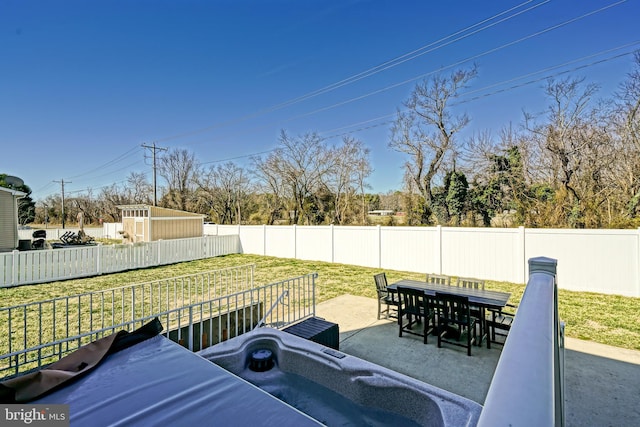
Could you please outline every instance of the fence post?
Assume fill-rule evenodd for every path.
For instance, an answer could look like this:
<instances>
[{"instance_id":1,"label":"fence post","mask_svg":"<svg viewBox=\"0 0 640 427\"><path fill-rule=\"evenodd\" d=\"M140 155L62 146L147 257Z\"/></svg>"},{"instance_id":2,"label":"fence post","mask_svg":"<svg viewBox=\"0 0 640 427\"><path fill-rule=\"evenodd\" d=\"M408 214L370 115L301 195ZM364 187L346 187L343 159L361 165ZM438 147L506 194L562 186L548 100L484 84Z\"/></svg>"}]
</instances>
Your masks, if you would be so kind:
<instances>
[{"instance_id":1,"label":"fence post","mask_svg":"<svg viewBox=\"0 0 640 427\"><path fill-rule=\"evenodd\" d=\"M267 254L267 236L267 225L265 224L263 224L263 255L266 256Z\"/></svg>"},{"instance_id":2,"label":"fence post","mask_svg":"<svg viewBox=\"0 0 640 427\"><path fill-rule=\"evenodd\" d=\"M296 259L297 259L297 225L295 224L293 224L293 229L292 227L293 233L293 258Z\"/></svg>"},{"instance_id":3,"label":"fence post","mask_svg":"<svg viewBox=\"0 0 640 427\"><path fill-rule=\"evenodd\" d=\"M526 257L527 253L526 248L526 230L524 226L518 226L518 235L519 241L518 248L521 252L520 257L519 268L521 269L520 274L520 279L522 279L522 283L527 283L527 267L526 269L527 264Z\"/></svg>"},{"instance_id":4,"label":"fence post","mask_svg":"<svg viewBox=\"0 0 640 427\"><path fill-rule=\"evenodd\" d=\"M101 261L102 255L102 245L98 243L96 250L96 274L101 276L102 272L102 265Z\"/></svg>"},{"instance_id":5,"label":"fence post","mask_svg":"<svg viewBox=\"0 0 640 427\"><path fill-rule=\"evenodd\" d=\"M377 236L378 240L377 244L378 250L378 258L377 267L382 269L382 228L380 224L376 225L378 231Z\"/></svg>"},{"instance_id":6,"label":"fence post","mask_svg":"<svg viewBox=\"0 0 640 427\"><path fill-rule=\"evenodd\" d=\"M437 258L438 274L443 274L442 269L442 260L443 256L442 251L442 226L437 224L436 229L437 233L436 234L436 246Z\"/></svg>"},{"instance_id":7,"label":"fence post","mask_svg":"<svg viewBox=\"0 0 640 427\"><path fill-rule=\"evenodd\" d=\"M638 268L636 272L637 277L636 282L636 288L635 295L636 297L640 297L640 226L637 231L637 249L636 256L637 264Z\"/></svg>"},{"instance_id":8,"label":"fence post","mask_svg":"<svg viewBox=\"0 0 640 427\"><path fill-rule=\"evenodd\" d=\"M14 286L18 284L18 279L17 281L18 276L19 260L19 251L17 250L13 250L12 253L12 268L11 285Z\"/></svg>"},{"instance_id":9,"label":"fence post","mask_svg":"<svg viewBox=\"0 0 640 427\"><path fill-rule=\"evenodd\" d=\"M330 223L330 247L331 255L330 257L331 263L335 263L335 234L334 225Z\"/></svg>"},{"instance_id":10,"label":"fence post","mask_svg":"<svg viewBox=\"0 0 640 427\"><path fill-rule=\"evenodd\" d=\"M131 253L132 249L131 248L133 244L131 243L125 243L126 251L126 264L128 268L132 268L132 257ZM124 258L123 261L125 261Z\"/></svg>"}]
</instances>

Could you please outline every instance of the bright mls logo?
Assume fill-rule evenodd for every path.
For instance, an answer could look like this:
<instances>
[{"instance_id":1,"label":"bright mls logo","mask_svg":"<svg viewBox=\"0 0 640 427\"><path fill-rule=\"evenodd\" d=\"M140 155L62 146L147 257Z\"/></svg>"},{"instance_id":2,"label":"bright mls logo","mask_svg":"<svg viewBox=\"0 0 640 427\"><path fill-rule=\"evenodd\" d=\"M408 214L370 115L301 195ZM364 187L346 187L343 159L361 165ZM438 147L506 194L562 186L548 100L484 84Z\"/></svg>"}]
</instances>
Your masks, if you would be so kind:
<instances>
[{"instance_id":1,"label":"bright mls logo","mask_svg":"<svg viewBox=\"0 0 640 427\"><path fill-rule=\"evenodd\" d=\"M27 425L34 426L69 427L69 405L27 405L13 404L11 405L0 405L0 426L23 426Z\"/></svg>"}]
</instances>

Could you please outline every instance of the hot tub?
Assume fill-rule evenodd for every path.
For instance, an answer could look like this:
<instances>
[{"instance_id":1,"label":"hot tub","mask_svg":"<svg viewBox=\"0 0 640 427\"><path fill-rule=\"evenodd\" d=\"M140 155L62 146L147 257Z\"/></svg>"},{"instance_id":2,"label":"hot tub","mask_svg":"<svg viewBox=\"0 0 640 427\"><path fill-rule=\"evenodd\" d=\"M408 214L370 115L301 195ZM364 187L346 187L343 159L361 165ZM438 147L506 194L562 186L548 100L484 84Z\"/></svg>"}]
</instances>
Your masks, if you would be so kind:
<instances>
[{"instance_id":1,"label":"hot tub","mask_svg":"<svg viewBox=\"0 0 640 427\"><path fill-rule=\"evenodd\" d=\"M326 425L344 425L463 426L475 426L482 408L478 403L385 368L273 328L260 328L251 332L231 339L199 352L200 356L222 367Z\"/></svg>"}]
</instances>

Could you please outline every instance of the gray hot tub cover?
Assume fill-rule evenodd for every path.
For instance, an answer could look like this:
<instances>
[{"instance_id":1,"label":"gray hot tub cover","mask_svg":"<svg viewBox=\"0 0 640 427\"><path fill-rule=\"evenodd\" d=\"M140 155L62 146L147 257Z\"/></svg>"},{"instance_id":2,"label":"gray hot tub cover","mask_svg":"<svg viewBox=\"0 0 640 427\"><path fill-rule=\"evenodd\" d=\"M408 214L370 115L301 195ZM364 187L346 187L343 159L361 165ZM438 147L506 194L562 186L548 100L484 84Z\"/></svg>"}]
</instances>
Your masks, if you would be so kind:
<instances>
[{"instance_id":1,"label":"gray hot tub cover","mask_svg":"<svg viewBox=\"0 0 640 427\"><path fill-rule=\"evenodd\" d=\"M242 379L163 336L158 335L121 351L106 356L100 365L68 386L58 389L30 403L37 404L68 404L71 426L204 426L316 426L320 424L315 420Z\"/></svg>"},{"instance_id":2,"label":"gray hot tub cover","mask_svg":"<svg viewBox=\"0 0 640 427\"><path fill-rule=\"evenodd\" d=\"M0 383L0 403L4 404L21 403L29 402L54 390L65 386L94 369L107 355L115 353L159 334L163 328L159 320L156 318L131 333L123 330L92 342L71 353L58 361L38 371L7 380Z\"/></svg>"}]
</instances>

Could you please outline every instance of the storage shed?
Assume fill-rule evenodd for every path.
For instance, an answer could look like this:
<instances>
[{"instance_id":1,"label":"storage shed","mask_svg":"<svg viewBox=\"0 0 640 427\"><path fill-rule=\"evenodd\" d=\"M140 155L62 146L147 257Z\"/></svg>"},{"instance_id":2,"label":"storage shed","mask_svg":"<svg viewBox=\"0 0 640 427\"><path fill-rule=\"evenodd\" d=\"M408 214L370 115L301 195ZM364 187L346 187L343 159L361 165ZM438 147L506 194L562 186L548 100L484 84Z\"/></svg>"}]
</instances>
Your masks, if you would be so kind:
<instances>
[{"instance_id":1,"label":"storage shed","mask_svg":"<svg viewBox=\"0 0 640 427\"><path fill-rule=\"evenodd\" d=\"M18 204L17 199L26 196L26 193L4 187L0 187L0 252L5 252L15 250L18 244Z\"/></svg>"},{"instance_id":2,"label":"storage shed","mask_svg":"<svg viewBox=\"0 0 640 427\"><path fill-rule=\"evenodd\" d=\"M152 241L196 237L203 237L203 229L204 215L182 211L141 204L142 205L128 205L118 206L122 211L123 236L126 242L148 242Z\"/></svg>"}]
</instances>

